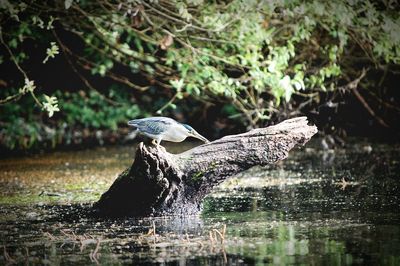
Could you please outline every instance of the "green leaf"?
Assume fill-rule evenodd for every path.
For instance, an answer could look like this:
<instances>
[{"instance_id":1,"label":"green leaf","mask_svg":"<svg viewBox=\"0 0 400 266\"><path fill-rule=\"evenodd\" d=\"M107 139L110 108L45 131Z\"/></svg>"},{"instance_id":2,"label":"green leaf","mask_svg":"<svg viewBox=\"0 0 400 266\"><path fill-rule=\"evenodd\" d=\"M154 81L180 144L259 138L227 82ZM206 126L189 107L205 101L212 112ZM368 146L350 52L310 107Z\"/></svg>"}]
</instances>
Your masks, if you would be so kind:
<instances>
[{"instance_id":1,"label":"green leaf","mask_svg":"<svg viewBox=\"0 0 400 266\"><path fill-rule=\"evenodd\" d=\"M50 44L51 46L49 49L48 47L46 51L46 55L47 55L43 61L43 65L44 64L48 61L49 58L54 58L55 56L55 55L59 54L59 49L55 42L51 42Z\"/></svg>"},{"instance_id":2,"label":"green leaf","mask_svg":"<svg viewBox=\"0 0 400 266\"><path fill-rule=\"evenodd\" d=\"M69 9L72 5L73 4L73 0L66 0L64 1L65 9Z\"/></svg>"},{"instance_id":3,"label":"green leaf","mask_svg":"<svg viewBox=\"0 0 400 266\"><path fill-rule=\"evenodd\" d=\"M291 80L289 76L287 75L285 75L280 81L279 83L284 92L284 97L287 103L288 101L289 103L292 94L294 90L292 84L291 85Z\"/></svg>"},{"instance_id":4,"label":"green leaf","mask_svg":"<svg viewBox=\"0 0 400 266\"><path fill-rule=\"evenodd\" d=\"M56 97L52 96L44 95L46 101L42 102L43 106L43 109L48 112L49 117L52 117L54 113L60 111L59 107L58 106L58 101Z\"/></svg>"},{"instance_id":5,"label":"green leaf","mask_svg":"<svg viewBox=\"0 0 400 266\"><path fill-rule=\"evenodd\" d=\"M184 80L182 79L178 79L180 80L170 80L170 83L178 92L181 91L184 85Z\"/></svg>"}]
</instances>

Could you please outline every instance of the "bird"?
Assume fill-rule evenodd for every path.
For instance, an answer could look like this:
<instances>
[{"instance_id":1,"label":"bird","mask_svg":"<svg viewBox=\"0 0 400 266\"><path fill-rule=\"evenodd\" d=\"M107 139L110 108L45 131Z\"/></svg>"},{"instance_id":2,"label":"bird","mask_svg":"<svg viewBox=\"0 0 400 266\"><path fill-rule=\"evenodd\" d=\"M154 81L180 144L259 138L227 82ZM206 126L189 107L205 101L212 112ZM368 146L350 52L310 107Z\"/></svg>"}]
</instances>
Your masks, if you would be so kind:
<instances>
[{"instance_id":1,"label":"bird","mask_svg":"<svg viewBox=\"0 0 400 266\"><path fill-rule=\"evenodd\" d=\"M152 143L159 147L161 141L182 142L188 137L193 137L201 140L206 143L210 142L189 125L178 122L172 118L166 117L147 117L149 118L136 119L128 121L128 125L136 128L133 134L139 133L148 137L152 139Z\"/></svg>"}]
</instances>

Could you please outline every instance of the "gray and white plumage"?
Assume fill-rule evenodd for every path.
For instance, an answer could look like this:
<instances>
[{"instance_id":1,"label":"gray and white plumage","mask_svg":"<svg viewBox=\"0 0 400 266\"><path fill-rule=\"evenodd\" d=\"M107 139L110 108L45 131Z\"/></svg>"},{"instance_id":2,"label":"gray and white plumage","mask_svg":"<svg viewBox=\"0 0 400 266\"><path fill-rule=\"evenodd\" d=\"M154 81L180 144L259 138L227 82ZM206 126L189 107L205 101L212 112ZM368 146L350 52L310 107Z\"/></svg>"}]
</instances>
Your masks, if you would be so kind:
<instances>
[{"instance_id":1,"label":"gray and white plumage","mask_svg":"<svg viewBox=\"0 0 400 266\"><path fill-rule=\"evenodd\" d=\"M171 118L165 117L150 117L148 118L136 119L128 121L128 125L136 128L136 133L140 133L146 136L152 138L158 146L162 140L176 142L180 142L184 140L188 137L193 137L201 140L205 142L209 141L190 126L186 124L180 123Z\"/></svg>"}]
</instances>

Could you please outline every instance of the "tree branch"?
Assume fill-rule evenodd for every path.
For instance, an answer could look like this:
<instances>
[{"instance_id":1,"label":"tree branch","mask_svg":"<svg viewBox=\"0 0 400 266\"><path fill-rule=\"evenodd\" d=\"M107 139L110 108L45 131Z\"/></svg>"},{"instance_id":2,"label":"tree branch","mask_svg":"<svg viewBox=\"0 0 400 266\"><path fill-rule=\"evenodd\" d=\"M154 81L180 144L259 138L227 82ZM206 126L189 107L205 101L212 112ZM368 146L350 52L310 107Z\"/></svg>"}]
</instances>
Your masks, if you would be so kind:
<instances>
[{"instance_id":1,"label":"tree branch","mask_svg":"<svg viewBox=\"0 0 400 266\"><path fill-rule=\"evenodd\" d=\"M126 170L118 177L110 188L93 207L101 214L111 216L119 216L123 215L138 216L171 214L178 215L196 214L200 211L203 198L216 186L226 179L253 166L270 164L285 159L291 149L297 145L304 145L317 131L317 127L308 125L307 117L300 117L287 120L279 124L265 128L255 129L243 134L227 136L207 144L202 145L180 154L170 154L163 149L152 146L145 146L142 142L138 146L135 159L131 167Z\"/></svg>"}]
</instances>

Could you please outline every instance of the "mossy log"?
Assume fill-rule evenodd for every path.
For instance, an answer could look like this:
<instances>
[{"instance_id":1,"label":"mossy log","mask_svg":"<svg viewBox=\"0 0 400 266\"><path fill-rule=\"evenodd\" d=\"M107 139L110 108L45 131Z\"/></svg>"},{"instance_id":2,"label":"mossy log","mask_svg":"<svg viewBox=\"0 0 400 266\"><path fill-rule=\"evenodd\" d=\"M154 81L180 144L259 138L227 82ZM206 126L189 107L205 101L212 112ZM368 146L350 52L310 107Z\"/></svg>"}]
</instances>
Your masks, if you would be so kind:
<instances>
[{"instance_id":1,"label":"mossy log","mask_svg":"<svg viewBox=\"0 0 400 266\"><path fill-rule=\"evenodd\" d=\"M286 158L290 150L297 145L304 145L317 131L316 126L309 126L306 117L300 117L286 120L276 125L264 128L254 129L246 133L228 136L194 148L180 154L169 154L163 147L145 146L142 142L138 146L135 159L131 167L122 172L109 189L93 207L100 215L111 216L185 215L198 213L201 209L203 198L216 186L226 179L253 166L271 164Z\"/></svg>"}]
</instances>

